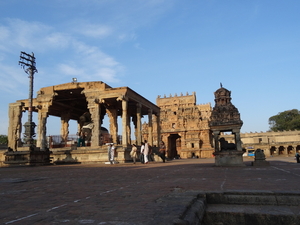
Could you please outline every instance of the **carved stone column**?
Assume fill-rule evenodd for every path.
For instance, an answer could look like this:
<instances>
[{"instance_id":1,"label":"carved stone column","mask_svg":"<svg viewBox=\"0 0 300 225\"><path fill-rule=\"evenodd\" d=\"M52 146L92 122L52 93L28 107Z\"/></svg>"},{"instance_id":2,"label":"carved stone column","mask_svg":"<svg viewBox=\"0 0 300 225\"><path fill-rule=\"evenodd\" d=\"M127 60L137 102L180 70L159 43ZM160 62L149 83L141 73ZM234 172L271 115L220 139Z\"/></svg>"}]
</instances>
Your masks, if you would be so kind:
<instances>
[{"instance_id":1,"label":"carved stone column","mask_svg":"<svg viewBox=\"0 0 300 225\"><path fill-rule=\"evenodd\" d=\"M48 114L48 107L44 109L40 109L38 112L38 117L37 134L37 147L39 147L41 151L45 151L47 147L47 146L46 127Z\"/></svg>"},{"instance_id":2,"label":"carved stone column","mask_svg":"<svg viewBox=\"0 0 300 225\"><path fill-rule=\"evenodd\" d=\"M22 122L21 123L22 116L22 108L23 104L20 102L16 102L18 103L13 103L9 104L9 117L8 136L8 147L9 147L14 150L16 150L18 149L16 148L21 146L21 142Z\"/></svg>"},{"instance_id":3,"label":"carved stone column","mask_svg":"<svg viewBox=\"0 0 300 225\"><path fill-rule=\"evenodd\" d=\"M295 155L297 151L297 145L293 145L293 147L292 154Z\"/></svg>"},{"instance_id":4,"label":"carved stone column","mask_svg":"<svg viewBox=\"0 0 300 225\"><path fill-rule=\"evenodd\" d=\"M159 115L157 115L153 114L153 137L154 135L153 140L153 145L159 146L160 140L160 132L159 123L160 125L159 120Z\"/></svg>"},{"instance_id":5,"label":"carved stone column","mask_svg":"<svg viewBox=\"0 0 300 225\"><path fill-rule=\"evenodd\" d=\"M101 114L101 108L99 100L97 98L89 97L87 98L88 102L88 108L91 115L91 119L93 123L92 133L91 140L91 147L100 146L100 138L101 126L101 122L102 122L100 118Z\"/></svg>"},{"instance_id":6,"label":"carved stone column","mask_svg":"<svg viewBox=\"0 0 300 225\"><path fill-rule=\"evenodd\" d=\"M152 117L152 111L150 108L148 111L148 134L149 134L148 138L149 138L148 142L152 147L153 145L153 132Z\"/></svg>"},{"instance_id":7,"label":"carved stone column","mask_svg":"<svg viewBox=\"0 0 300 225\"><path fill-rule=\"evenodd\" d=\"M288 155L288 145L284 145L283 148L284 146L283 155Z\"/></svg>"},{"instance_id":8,"label":"carved stone column","mask_svg":"<svg viewBox=\"0 0 300 225\"><path fill-rule=\"evenodd\" d=\"M126 129L127 133L127 143L132 144L131 141L131 131L130 120L130 116L131 115L127 114L127 125Z\"/></svg>"},{"instance_id":9,"label":"carved stone column","mask_svg":"<svg viewBox=\"0 0 300 225\"><path fill-rule=\"evenodd\" d=\"M112 107L110 107L106 109L107 115L108 113L109 121L110 133L112 138L112 142L115 143L117 143L117 134L118 130L117 115L117 109Z\"/></svg>"},{"instance_id":10,"label":"carved stone column","mask_svg":"<svg viewBox=\"0 0 300 225\"><path fill-rule=\"evenodd\" d=\"M220 131L213 131L214 137L214 144L215 150L216 152L220 151L219 142L219 137Z\"/></svg>"},{"instance_id":11,"label":"carved stone column","mask_svg":"<svg viewBox=\"0 0 300 225\"><path fill-rule=\"evenodd\" d=\"M137 125L136 134L136 139L137 143L136 143L137 145L141 145L142 139L141 128L142 130L141 117L142 119L141 111L141 107L142 107L140 103L137 103L137 122L135 123L137 123L136 127Z\"/></svg>"},{"instance_id":12,"label":"carved stone column","mask_svg":"<svg viewBox=\"0 0 300 225\"><path fill-rule=\"evenodd\" d=\"M123 147L127 147L128 143L127 141L128 141L127 129L128 121L127 115L128 113L127 114L128 103L126 98L124 97L126 96L121 96L123 97L116 99L118 100L122 100L122 143Z\"/></svg>"},{"instance_id":13,"label":"carved stone column","mask_svg":"<svg viewBox=\"0 0 300 225\"><path fill-rule=\"evenodd\" d=\"M69 124L70 116L69 112L63 112L61 115L61 128L60 132L62 139L62 140L65 144L66 145L68 137L69 131Z\"/></svg>"},{"instance_id":14,"label":"carved stone column","mask_svg":"<svg viewBox=\"0 0 300 225\"><path fill-rule=\"evenodd\" d=\"M238 151L242 151L242 144L240 136L240 131L239 130L237 131L238 130L233 130L233 131L235 138L236 148Z\"/></svg>"}]
</instances>

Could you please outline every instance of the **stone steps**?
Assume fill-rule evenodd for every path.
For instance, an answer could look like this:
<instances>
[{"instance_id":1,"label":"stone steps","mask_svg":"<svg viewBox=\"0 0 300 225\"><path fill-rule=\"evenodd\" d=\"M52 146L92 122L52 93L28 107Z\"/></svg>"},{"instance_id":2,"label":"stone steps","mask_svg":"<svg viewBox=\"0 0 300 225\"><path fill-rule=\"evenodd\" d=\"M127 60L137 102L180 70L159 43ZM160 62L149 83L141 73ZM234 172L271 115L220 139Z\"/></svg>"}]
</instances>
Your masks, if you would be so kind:
<instances>
[{"instance_id":1,"label":"stone steps","mask_svg":"<svg viewBox=\"0 0 300 225\"><path fill-rule=\"evenodd\" d=\"M190 205L188 210L183 215L180 222L176 223L177 224L218 225L300 225L300 192L285 192L253 191L228 191L226 192L216 192L202 193L198 194L197 199Z\"/></svg>"},{"instance_id":2,"label":"stone steps","mask_svg":"<svg viewBox=\"0 0 300 225\"><path fill-rule=\"evenodd\" d=\"M300 225L300 211L299 206L289 206L267 205L252 205L220 204L208 204L202 221L202 225Z\"/></svg>"}]
</instances>

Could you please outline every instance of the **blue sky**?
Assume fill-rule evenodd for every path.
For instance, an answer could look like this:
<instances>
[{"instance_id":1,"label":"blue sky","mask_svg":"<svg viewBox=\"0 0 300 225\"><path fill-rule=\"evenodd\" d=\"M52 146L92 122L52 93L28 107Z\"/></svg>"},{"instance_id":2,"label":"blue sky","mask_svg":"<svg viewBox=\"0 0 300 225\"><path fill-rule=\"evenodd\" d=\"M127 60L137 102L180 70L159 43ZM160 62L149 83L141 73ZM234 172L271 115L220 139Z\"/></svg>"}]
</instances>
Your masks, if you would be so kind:
<instances>
[{"instance_id":1,"label":"blue sky","mask_svg":"<svg viewBox=\"0 0 300 225\"><path fill-rule=\"evenodd\" d=\"M198 105L210 102L214 107L214 93L221 85L232 92L232 103L238 108L244 123L241 132L257 132L269 130L268 118L288 109L299 109L300 55L300 1L258 0L245 1L235 0L125 0L54 0L50 1L32 0L0 0L0 84L1 103L0 108L0 134L7 134L8 124L8 105L18 100L28 98L28 90L29 80L26 74L18 64L20 51L34 52L38 71L35 75L34 86L34 98L39 88L70 82L75 76L79 82L94 81L102 81L113 87L128 86L154 103L158 95L182 94L196 92ZM59 134L60 123L55 127L48 126L48 134Z\"/></svg>"}]
</instances>

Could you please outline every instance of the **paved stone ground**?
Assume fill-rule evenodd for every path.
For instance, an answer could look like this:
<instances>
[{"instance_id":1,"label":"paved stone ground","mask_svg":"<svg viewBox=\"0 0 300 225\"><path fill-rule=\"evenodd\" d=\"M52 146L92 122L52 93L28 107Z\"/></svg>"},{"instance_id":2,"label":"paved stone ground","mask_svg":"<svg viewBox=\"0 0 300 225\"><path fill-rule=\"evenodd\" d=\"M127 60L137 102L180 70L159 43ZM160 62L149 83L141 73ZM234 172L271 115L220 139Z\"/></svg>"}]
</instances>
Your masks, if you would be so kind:
<instances>
[{"instance_id":1,"label":"paved stone ground","mask_svg":"<svg viewBox=\"0 0 300 225\"><path fill-rule=\"evenodd\" d=\"M91 224L114 225L147 225L172 224L173 220L179 217L189 203L199 192L212 191L246 190L300 192L300 165L295 162L294 157L273 157L267 159L271 165L267 167L251 167L252 158L244 159L246 167L214 167L214 159L182 159L169 161L165 163L153 162L148 164L132 163L110 165L104 164L85 164L33 167L0 168L0 223L17 225L22 224Z\"/></svg>"}]
</instances>

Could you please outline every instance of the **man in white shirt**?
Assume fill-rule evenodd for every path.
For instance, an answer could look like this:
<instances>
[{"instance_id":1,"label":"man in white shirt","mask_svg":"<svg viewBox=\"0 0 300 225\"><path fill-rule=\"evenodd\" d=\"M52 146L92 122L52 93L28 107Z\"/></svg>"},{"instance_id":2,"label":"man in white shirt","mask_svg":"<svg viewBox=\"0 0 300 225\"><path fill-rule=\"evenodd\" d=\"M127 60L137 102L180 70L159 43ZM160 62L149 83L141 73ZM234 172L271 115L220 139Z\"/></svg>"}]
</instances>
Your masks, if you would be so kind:
<instances>
[{"instance_id":1,"label":"man in white shirt","mask_svg":"<svg viewBox=\"0 0 300 225\"><path fill-rule=\"evenodd\" d=\"M140 154L140 159L141 163L144 163L144 152L145 146L143 142L142 142Z\"/></svg>"},{"instance_id":2,"label":"man in white shirt","mask_svg":"<svg viewBox=\"0 0 300 225\"><path fill-rule=\"evenodd\" d=\"M148 159L149 150L149 146L147 142L147 140L145 140L144 143L145 143L144 148L143 155L144 153L144 163L147 164L149 160Z\"/></svg>"}]
</instances>

